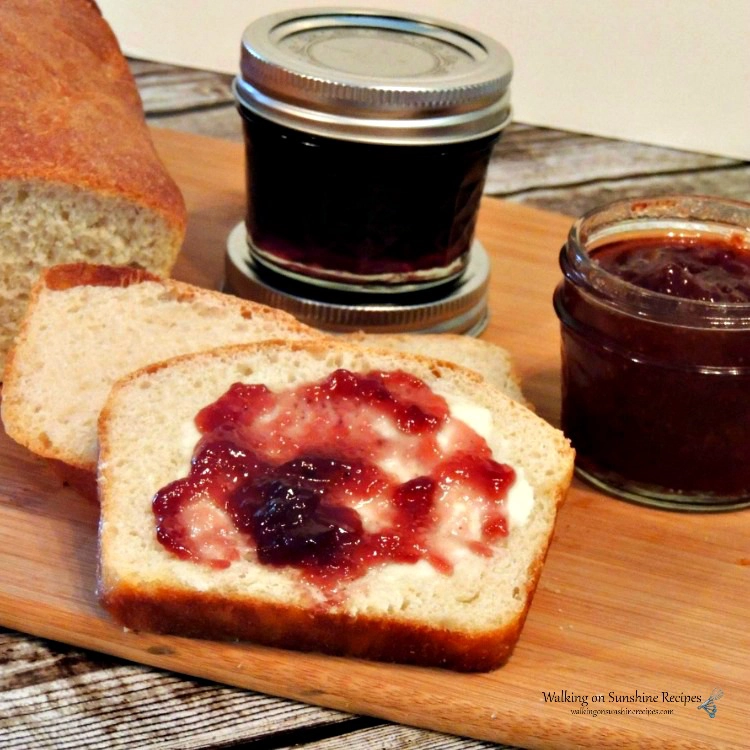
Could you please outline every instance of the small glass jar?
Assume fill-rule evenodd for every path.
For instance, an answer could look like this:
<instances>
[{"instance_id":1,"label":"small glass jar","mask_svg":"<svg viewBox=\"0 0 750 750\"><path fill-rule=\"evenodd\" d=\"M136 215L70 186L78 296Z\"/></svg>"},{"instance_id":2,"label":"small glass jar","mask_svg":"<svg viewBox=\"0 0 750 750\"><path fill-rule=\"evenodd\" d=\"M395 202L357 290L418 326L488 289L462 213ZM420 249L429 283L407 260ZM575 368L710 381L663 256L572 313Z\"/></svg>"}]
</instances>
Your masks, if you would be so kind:
<instances>
[{"instance_id":1,"label":"small glass jar","mask_svg":"<svg viewBox=\"0 0 750 750\"><path fill-rule=\"evenodd\" d=\"M359 10L310 9L279 13L259 19L244 31L240 73L233 88L243 122L247 160L247 228L250 253L260 266L295 280L347 291L377 290L408 291L440 285L459 277L467 264L491 149L510 118L509 88L513 65L507 51L495 41L477 33L439 21L401 14Z\"/></svg>"},{"instance_id":2,"label":"small glass jar","mask_svg":"<svg viewBox=\"0 0 750 750\"><path fill-rule=\"evenodd\" d=\"M596 257L605 251L636 252L638 248L682 245L695 248L711 246L731 260L734 253L750 253L750 204L704 197L679 196L618 202L591 212L576 221L559 256L564 279L555 291L554 306L562 326L562 427L576 449L578 474L613 494L648 504L679 509L718 510L750 506L750 301L717 302L652 290L627 280L616 265L606 270ZM665 271L678 279L683 270L672 263Z\"/></svg>"}]
</instances>

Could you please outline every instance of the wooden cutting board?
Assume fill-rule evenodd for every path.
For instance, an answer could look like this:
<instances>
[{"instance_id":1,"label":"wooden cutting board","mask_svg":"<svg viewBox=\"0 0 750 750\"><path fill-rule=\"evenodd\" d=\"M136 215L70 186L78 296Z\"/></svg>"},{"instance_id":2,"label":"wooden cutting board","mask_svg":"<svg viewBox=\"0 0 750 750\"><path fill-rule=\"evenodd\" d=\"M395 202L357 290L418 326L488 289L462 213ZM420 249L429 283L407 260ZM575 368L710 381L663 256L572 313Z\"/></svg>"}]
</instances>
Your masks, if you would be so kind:
<instances>
[{"instance_id":1,"label":"wooden cutting board","mask_svg":"<svg viewBox=\"0 0 750 750\"><path fill-rule=\"evenodd\" d=\"M233 645L124 632L109 621L94 599L97 509L60 484L45 464L0 435L0 625L167 669L288 698L436 730L530 748L747 748L750 678L750 512L693 515L649 509L614 500L576 482L561 512L547 563L520 642L506 667L489 674L463 675L436 670L378 664L243 645ZM550 298L559 277L557 256L571 219L488 199L484 201L477 234L492 257L491 320L483 337L506 347L516 360L526 394L542 416L556 424L559 404L559 333ZM214 288L221 284L226 236L244 214L243 157L240 145L165 131L155 131L156 145L184 192L190 213L187 242L175 276ZM667 697L698 696L705 701L715 687L724 690L713 719L693 703L669 702ZM656 697L656 703L637 700L645 695Z\"/></svg>"}]
</instances>

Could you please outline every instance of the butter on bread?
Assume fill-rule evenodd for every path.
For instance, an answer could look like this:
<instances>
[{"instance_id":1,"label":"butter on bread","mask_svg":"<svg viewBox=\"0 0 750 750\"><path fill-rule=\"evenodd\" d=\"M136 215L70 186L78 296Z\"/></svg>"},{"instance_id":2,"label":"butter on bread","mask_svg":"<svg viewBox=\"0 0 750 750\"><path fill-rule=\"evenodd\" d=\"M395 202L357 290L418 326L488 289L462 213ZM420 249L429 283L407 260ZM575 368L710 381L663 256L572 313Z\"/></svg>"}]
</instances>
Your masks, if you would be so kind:
<instances>
[{"instance_id":1,"label":"butter on bread","mask_svg":"<svg viewBox=\"0 0 750 750\"><path fill-rule=\"evenodd\" d=\"M131 372L156 361L225 344L246 343L269 338L308 338L320 335L282 311L177 281L160 278L138 269L80 264L65 264L45 270L32 290L30 303L6 366L1 407L5 430L12 439L34 452L57 463L70 483L85 490L95 474L98 448L96 432L97 419L113 383Z\"/></svg>"},{"instance_id":2,"label":"butter on bread","mask_svg":"<svg viewBox=\"0 0 750 750\"><path fill-rule=\"evenodd\" d=\"M185 236L186 212L183 197L157 155L148 130L136 85L115 36L92 0L2 0L0 8L0 256L0 371L28 298L29 291L41 268L59 263L83 261L116 264L134 264L160 275L169 274Z\"/></svg>"},{"instance_id":3,"label":"butter on bread","mask_svg":"<svg viewBox=\"0 0 750 750\"><path fill-rule=\"evenodd\" d=\"M131 629L219 639L246 639L274 646L472 671L493 669L507 660L523 627L553 531L556 513L572 477L573 451L561 433L471 371L445 362L399 352L363 348L329 340L289 342L269 341L188 355L148 367L119 381L112 390L99 420L100 457L98 478L101 504L99 587L100 600L116 621ZM156 491L187 473L197 436L193 420L200 409L216 400L235 382L263 384L274 390L316 381L339 367L356 372L403 370L419 378L448 401L469 402L487 414L494 457L517 469L531 488L533 500L506 538L496 543L491 556L469 554L457 560L450 575L427 566L389 563L374 566L361 578L341 582L336 599L322 602L296 568L267 566L248 556L221 570L179 558L157 543L152 503Z\"/></svg>"}]
</instances>

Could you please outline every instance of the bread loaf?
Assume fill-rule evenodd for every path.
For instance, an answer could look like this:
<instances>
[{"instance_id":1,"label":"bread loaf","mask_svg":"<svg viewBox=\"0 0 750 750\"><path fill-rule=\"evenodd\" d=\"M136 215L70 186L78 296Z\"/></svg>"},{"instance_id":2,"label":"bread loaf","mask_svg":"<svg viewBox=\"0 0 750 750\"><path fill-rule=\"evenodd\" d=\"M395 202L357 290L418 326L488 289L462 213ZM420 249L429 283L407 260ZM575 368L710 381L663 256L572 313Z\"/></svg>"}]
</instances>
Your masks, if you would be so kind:
<instances>
[{"instance_id":1,"label":"bread loaf","mask_svg":"<svg viewBox=\"0 0 750 750\"><path fill-rule=\"evenodd\" d=\"M98 448L95 430L99 413L114 381L151 362L220 345L282 337L292 339L319 335L284 312L176 281L161 279L145 271L124 267L69 264L46 269L33 289L30 303L15 345L8 359L3 384L2 419L8 436L36 453L63 465L65 477L84 492L95 475Z\"/></svg>"},{"instance_id":2,"label":"bread loaf","mask_svg":"<svg viewBox=\"0 0 750 750\"><path fill-rule=\"evenodd\" d=\"M42 267L64 262L83 261L116 264L135 264L159 275L169 274L184 237L186 216L182 195L156 155L144 118L141 102L131 74L114 35L91 0L3 0L0 4L0 305L0 369L14 335L32 284Z\"/></svg>"},{"instance_id":3,"label":"bread loaf","mask_svg":"<svg viewBox=\"0 0 750 750\"><path fill-rule=\"evenodd\" d=\"M98 479L101 505L99 594L104 607L127 628L209 638L247 639L274 646L467 670L489 670L506 661L521 631L552 534L556 512L571 479L574 453L561 433L467 369L427 358L323 341L268 342L204 352L153 365L116 383L99 420L100 455ZM165 486L175 499L200 436L195 416L236 383L267 386L275 395L304 384L317 383L342 368L347 373L400 372L423 381L451 410L437 438L447 454L456 446L461 423L473 425L492 450L493 458L512 466L516 479L506 498L492 503L480 493L437 495L429 520L413 527L429 530L425 543L432 557L407 562L385 559L353 577L344 563L329 569L326 587L300 565L261 562L258 550L251 543L223 566L178 553L158 541L153 499ZM274 435L264 450L284 461L309 439L323 455L331 448L316 444L332 425L339 430L341 411L320 418L313 401L305 400L286 422L286 409L250 410L263 436ZM352 400L343 406L378 436L375 442L391 458L380 468L406 485L420 468L405 457L415 455L398 442L411 427L387 428L367 409L384 401ZM398 493L385 499L370 488L360 496L353 490L342 503L356 508L367 530L386 535L378 524L392 512ZM189 515L191 534L207 535L220 546L235 538L222 524L230 506L218 504L207 516ZM482 508L501 508L510 531L480 544L475 537L490 527L480 524ZM353 456L358 427L331 443L342 456ZM436 548L448 565L432 565ZM208 481L199 461L199 481Z\"/></svg>"}]
</instances>

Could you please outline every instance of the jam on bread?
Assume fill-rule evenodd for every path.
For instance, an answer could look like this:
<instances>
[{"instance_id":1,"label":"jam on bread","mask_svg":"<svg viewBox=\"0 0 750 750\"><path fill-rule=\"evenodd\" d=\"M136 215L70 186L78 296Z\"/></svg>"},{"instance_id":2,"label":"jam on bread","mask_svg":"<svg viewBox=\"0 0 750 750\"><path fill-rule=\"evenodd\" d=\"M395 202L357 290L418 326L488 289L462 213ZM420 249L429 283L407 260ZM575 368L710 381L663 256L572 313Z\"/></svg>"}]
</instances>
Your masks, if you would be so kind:
<instances>
[{"instance_id":1,"label":"jam on bread","mask_svg":"<svg viewBox=\"0 0 750 750\"><path fill-rule=\"evenodd\" d=\"M513 468L495 461L486 440L465 423L452 416L445 399L432 391L421 379L401 371L373 371L361 374L340 368L321 380L274 392L264 385L235 383L218 400L202 409L195 419L200 436L188 475L160 489L153 501L158 541L178 557L222 569L249 555L266 565L298 567L305 578L326 589L340 580L363 576L371 566L386 562L409 563L425 560L441 573L449 573L458 554L492 555L491 544L508 534L506 495L516 478Z\"/></svg>"}]
</instances>

